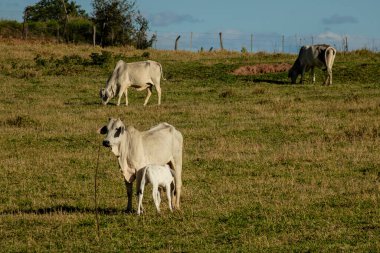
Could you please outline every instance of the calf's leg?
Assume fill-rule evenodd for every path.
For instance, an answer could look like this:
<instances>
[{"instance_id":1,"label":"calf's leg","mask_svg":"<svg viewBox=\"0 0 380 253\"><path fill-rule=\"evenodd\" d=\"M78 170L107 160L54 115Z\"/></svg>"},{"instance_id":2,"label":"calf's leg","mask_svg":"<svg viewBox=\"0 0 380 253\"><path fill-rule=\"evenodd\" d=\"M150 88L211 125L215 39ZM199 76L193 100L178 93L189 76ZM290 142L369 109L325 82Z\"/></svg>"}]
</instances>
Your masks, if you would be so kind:
<instances>
[{"instance_id":1,"label":"calf's leg","mask_svg":"<svg viewBox=\"0 0 380 253\"><path fill-rule=\"evenodd\" d=\"M160 212L159 202L159 198L158 193L159 195L158 186L159 185L154 185L152 184L153 189L152 192L152 196L158 213L159 212Z\"/></svg>"},{"instance_id":2,"label":"calf's leg","mask_svg":"<svg viewBox=\"0 0 380 253\"><path fill-rule=\"evenodd\" d=\"M140 214L143 210L142 205L143 194L145 185L141 185L140 190L138 192L138 207L137 214L140 215Z\"/></svg>"},{"instance_id":3,"label":"calf's leg","mask_svg":"<svg viewBox=\"0 0 380 253\"><path fill-rule=\"evenodd\" d=\"M166 190L168 202L170 211L173 212L172 205L171 195L172 193L171 189L171 185L170 183L166 185Z\"/></svg>"}]
</instances>

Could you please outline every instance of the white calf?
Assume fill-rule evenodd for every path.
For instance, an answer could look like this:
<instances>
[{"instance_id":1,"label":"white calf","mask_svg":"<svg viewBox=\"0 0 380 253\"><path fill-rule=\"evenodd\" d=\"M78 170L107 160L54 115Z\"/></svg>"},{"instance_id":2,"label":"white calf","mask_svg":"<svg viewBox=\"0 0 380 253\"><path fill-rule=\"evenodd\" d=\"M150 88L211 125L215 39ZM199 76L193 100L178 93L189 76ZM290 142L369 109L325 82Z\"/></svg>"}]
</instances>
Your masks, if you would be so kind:
<instances>
[{"instance_id":1,"label":"white calf","mask_svg":"<svg viewBox=\"0 0 380 253\"><path fill-rule=\"evenodd\" d=\"M159 207L161 200L160 196L159 187L165 188L166 190L170 210L172 211L172 198L174 194L174 171L167 165L162 166L158 165L148 165L142 169L142 176L139 189L138 190L138 208L137 213L139 216L142 211L142 203L144 188L147 183L152 183L152 194L155 205L158 212L161 212Z\"/></svg>"}]
</instances>

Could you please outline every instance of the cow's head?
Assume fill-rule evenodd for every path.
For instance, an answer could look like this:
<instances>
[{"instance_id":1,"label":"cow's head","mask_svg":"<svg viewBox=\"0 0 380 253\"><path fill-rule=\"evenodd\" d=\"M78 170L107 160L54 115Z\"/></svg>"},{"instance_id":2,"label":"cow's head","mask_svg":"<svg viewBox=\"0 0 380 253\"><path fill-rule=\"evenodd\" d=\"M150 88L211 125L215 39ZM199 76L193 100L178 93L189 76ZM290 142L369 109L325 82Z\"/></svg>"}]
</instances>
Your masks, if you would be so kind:
<instances>
[{"instance_id":1,"label":"cow's head","mask_svg":"<svg viewBox=\"0 0 380 253\"><path fill-rule=\"evenodd\" d=\"M291 80L292 85L293 84L296 84L297 77L301 74L301 70L302 68L301 63L299 57L298 57L291 68L289 69L288 76Z\"/></svg>"},{"instance_id":2,"label":"cow's head","mask_svg":"<svg viewBox=\"0 0 380 253\"><path fill-rule=\"evenodd\" d=\"M103 146L111 148L112 152L117 156L120 156L120 145L122 141L122 136L124 135L125 131L125 126L121 120L119 119L110 118L108 124L104 126L98 130L98 133L106 135L105 139L103 141Z\"/></svg>"},{"instance_id":3,"label":"cow's head","mask_svg":"<svg viewBox=\"0 0 380 253\"><path fill-rule=\"evenodd\" d=\"M288 78L292 79L291 80L291 83L294 84L296 84L297 76L298 78L299 73L295 67L293 67L289 70L288 74Z\"/></svg>"},{"instance_id":4,"label":"cow's head","mask_svg":"<svg viewBox=\"0 0 380 253\"><path fill-rule=\"evenodd\" d=\"M105 88L101 88L99 93L101 100L102 98L102 102L105 106L108 103L111 98L110 94L109 93Z\"/></svg>"}]
</instances>

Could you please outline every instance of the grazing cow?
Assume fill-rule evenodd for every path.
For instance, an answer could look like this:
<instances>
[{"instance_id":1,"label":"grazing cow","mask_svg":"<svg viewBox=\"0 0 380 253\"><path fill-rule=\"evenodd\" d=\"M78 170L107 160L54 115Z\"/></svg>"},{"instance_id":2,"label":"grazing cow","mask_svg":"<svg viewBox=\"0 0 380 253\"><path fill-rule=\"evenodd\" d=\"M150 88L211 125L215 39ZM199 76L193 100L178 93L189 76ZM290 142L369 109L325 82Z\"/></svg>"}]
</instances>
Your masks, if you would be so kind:
<instances>
[{"instance_id":1,"label":"grazing cow","mask_svg":"<svg viewBox=\"0 0 380 253\"><path fill-rule=\"evenodd\" d=\"M106 87L100 90L100 96L104 105L106 105L109 101L109 100L118 95L118 100L117 105L119 106L121 101L122 95L125 94L126 100L126 105L128 105L128 88L131 87L135 88L139 91L147 89L147 95L145 99L144 106L147 104L150 97L152 93L153 86L156 88L158 96L158 105L162 104L161 103L161 95L160 80L163 75L162 68L161 64L157 62L148 60L139 62L127 63L119 59L112 74L106 83Z\"/></svg>"},{"instance_id":2,"label":"grazing cow","mask_svg":"<svg viewBox=\"0 0 380 253\"><path fill-rule=\"evenodd\" d=\"M182 157L183 139L182 134L171 125L167 123L161 123L154 127L146 131L139 131L132 126L126 127L120 119L116 119L110 118L108 124L97 130L101 134L107 134L103 142L103 146L110 148L118 160L121 171L123 175L127 190L128 203L127 207L127 211L132 212L132 187L137 175L141 175L140 170L150 164L156 164L163 165L168 164L175 172L175 185L176 189L175 207L179 209L182 181L181 177L182 171ZM137 190L140 190L139 183L141 180L137 179Z\"/></svg>"},{"instance_id":3,"label":"grazing cow","mask_svg":"<svg viewBox=\"0 0 380 253\"><path fill-rule=\"evenodd\" d=\"M145 185L148 183L152 183L152 194L155 205L158 213L160 210L160 204L161 200L160 196L159 187L165 188L167 195L170 210L172 211L172 198L174 195L174 185L175 187L174 178L175 173L167 164L163 166L157 165L148 165L142 169L142 173L140 185L140 188L137 193L138 197L138 207L137 214L139 215L142 211L142 202Z\"/></svg>"},{"instance_id":4,"label":"grazing cow","mask_svg":"<svg viewBox=\"0 0 380 253\"><path fill-rule=\"evenodd\" d=\"M332 47L328 45L313 45L311 46L304 46L300 49L298 57L288 73L288 77L291 78L291 82L295 85L298 75L301 75L301 80L300 82L302 85L304 77L304 73L311 70L311 73L313 84L315 83L314 67L322 68L325 71L327 71L325 80L324 85L332 85L332 68L336 54L336 50Z\"/></svg>"}]
</instances>

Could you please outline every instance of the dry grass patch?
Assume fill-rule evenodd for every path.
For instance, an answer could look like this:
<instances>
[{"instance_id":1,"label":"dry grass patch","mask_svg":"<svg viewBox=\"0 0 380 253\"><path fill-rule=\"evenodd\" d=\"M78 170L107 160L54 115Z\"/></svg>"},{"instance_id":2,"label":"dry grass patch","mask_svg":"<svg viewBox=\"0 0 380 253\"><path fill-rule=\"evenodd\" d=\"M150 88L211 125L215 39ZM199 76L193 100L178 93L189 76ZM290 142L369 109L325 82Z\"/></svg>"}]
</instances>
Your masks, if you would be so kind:
<instances>
[{"instance_id":1,"label":"dry grass patch","mask_svg":"<svg viewBox=\"0 0 380 253\"><path fill-rule=\"evenodd\" d=\"M75 57L62 60L65 55L77 55L89 61L91 53L101 54L101 49L82 46L13 42L1 42L0 47L0 91L5 95L0 98L0 161L0 187L3 191L0 197L0 243L5 251L69 251L80 252L139 251L207 251L214 252L237 251L376 251L380 248L377 236L380 232L379 209L380 138L379 133L379 84L375 77L366 73L370 68L357 70L355 63L368 61L375 67L379 55L337 55L335 84L331 87L316 85L290 85L283 73L263 74L260 78L229 75L238 66L262 63L272 64L291 61L296 56L271 54L242 54L229 52L197 53L149 50L150 59L162 62L167 80L162 82L163 104L158 107L156 91L147 107L142 106L145 94L131 90L129 94L130 106L101 105L98 95L99 87L104 84L113 67L111 63L119 57L129 60L141 60L144 52L125 48L106 48L111 52L110 63L102 65L88 65L76 62ZM146 213L140 217L123 213L126 206L125 189L115 156L108 150L102 148L100 153L99 184L100 238L96 239L93 195L94 191L94 174L98 148L102 138L96 132L111 117L119 117L127 124L143 131L162 121L170 122L184 134L183 195L182 210L171 214L163 204L163 213L157 216L151 197L146 197ZM36 73L35 77L20 75L25 68ZM47 65L38 65L34 59L38 53ZM54 71L51 64L58 62L61 72ZM350 80L353 71L360 82Z\"/></svg>"}]
</instances>

